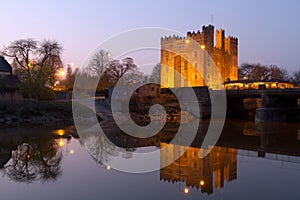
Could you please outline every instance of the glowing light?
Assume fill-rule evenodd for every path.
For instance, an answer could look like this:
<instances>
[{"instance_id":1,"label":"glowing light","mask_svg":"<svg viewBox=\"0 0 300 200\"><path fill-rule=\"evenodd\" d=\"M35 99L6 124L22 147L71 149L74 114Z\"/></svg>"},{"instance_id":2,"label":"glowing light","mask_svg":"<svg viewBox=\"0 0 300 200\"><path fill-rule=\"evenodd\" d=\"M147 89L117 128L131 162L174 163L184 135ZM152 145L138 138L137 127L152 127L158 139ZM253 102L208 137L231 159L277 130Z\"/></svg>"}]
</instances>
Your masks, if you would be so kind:
<instances>
[{"instance_id":1,"label":"glowing light","mask_svg":"<svg viewBox=\"0 0 300 200\"><path fill-rule=\"evenodd\" d=\"M189 193L189 189L187 188L185 188L184 191L185 194L188 194Z\"/></svg>"},{"instance_id":2,"label":"glowing light","mask_svg":"<svg viewBox=\"0 0 300 200\"><path fill-rule=\"evenodd\" d=\"M185 41L186 44L189 44L190 42L189 38L188 40L187 38Z\"/></svg>"},{"instance_id":3,"label":"glowing light","mask_svg":"<svg viewBox=\"0 0 300 200\"><path fill-rule=\"evenodd\" d=\"M105 168L108 170L112 169L111 168L109 165Z\"/></svg>"},{"instance_id":4,"label":"glowing light","mask_svg":"<svg viewBox=\"0 0 300 200\"><path fill-rule=\"evenodd\" d=\"M71 156L72 155L76 152L72 149L70 151Z\"/></svg>"},{"instance_id":5,"label":"glowing light","mask_svg":"<svg viewBox=\"0 0 300 200\"><path fill-rule=\"evenodd\" d=\"M201 45L201 49L204 50L206 48L205 45Z\"/></svg>"},{"instance_id":6,"label":"glowing light","mask_svg":"<svg viewBox=\"0 0 300 200\"><path fill-rule=\"evenodd\" d=\"M201 187L202 186L206 183L202 180L200 182Z\"/></svg>"},{"instance_id":7,"label":"glowing light","mask_svg":"<svg viewBox=\"0 0 300 200\"><path fill-rule=\"evenodd\" d=\"M59 72L59 76L64 77L65 76L65 72L63 68L60 68Z\"/></svg>"},{"instance_id":8,"label":"glowing light","mask_svg":"<svg viewBox=\"0 0 300 200\"><path fill-rule=\"evenodd\" d=\"M248 78L245 76L242 78L245 80Z\"/></svg>"},{"instance_id":9,"label":"glowing light","mask_svg":"<svg viewBox=\"0 0 300 200\"><path fill-rule=\"evenodd\" d=\"M57 132L57 134L61 136L65 134L64 130L62 129L58 129Z\"/></svg>"},{"instance_id":10,"label":"glowing light","mask_svg":"<svg viewBox=\"0 0 300 200\"><path fill-rule=\"evenodd\" d=\"M65 143L64 142L62 138L61 138L58 143L59 148L60 147L63 147Z\"/></svg>"},{"instance_id":11,"label":"glowing light","mask_svg":"<svg viewBox=\"0 0 300 200\"><path fill-rule=\"evenodd\" d=\"M74 62L70 63L70 67L72 67L72 68L76 65L73 63Z\"/></svg>"}]
</instances>

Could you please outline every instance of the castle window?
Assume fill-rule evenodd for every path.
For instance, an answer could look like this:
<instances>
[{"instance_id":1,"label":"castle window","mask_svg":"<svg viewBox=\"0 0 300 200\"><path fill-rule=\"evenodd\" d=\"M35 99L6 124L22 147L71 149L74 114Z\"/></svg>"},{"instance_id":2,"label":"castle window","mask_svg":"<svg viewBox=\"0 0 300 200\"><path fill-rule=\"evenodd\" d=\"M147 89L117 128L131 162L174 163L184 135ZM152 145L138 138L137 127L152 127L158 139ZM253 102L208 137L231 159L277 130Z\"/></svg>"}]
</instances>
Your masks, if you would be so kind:
<instances>
[{"instance_id":1,"label":"castle window","mask_svg":"<svg viewBox=\"0 0 300 200\"><path fill-rule=\"evenodd\" d=\"M207 65L208 67L212 66L212 64L210 60L208 60L208 64Z\"/></svg>"},{"instance_id":2,"label":"castle window","mask_svg":"<svg viewBox=\"0 0 300 200\"><path fill-rule=\"evenodd\" d=\"M197 78L198 80L198 75L196 73L194 76L195 81Z\"/></svg>"},{"instance_id":3,"label":"castle window","mask_svg":"<svg viewBox=\"0 0 300 200\"><path fill-rule=\"evenodd\" d=\"M184 61L184 70L188 70L188 61Z\"/></svg>"}]
</instances>

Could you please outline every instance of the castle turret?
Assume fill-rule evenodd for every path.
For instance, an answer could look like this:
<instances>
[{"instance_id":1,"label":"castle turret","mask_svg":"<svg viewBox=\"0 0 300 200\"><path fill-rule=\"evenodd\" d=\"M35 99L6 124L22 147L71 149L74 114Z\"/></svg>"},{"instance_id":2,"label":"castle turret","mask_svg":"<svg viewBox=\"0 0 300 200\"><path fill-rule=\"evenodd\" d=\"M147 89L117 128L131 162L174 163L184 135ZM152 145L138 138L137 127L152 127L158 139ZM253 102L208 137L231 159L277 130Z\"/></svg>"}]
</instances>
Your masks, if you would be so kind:
<instances>
[{"instance_id":1,"label":"castle turret","mask_svg":"<svg viewBox=\"0 0 300 200\"><path fill-rule=\"evenodd\" d=\"M225 31L222 29L218 29L220 30L216 30L216 48L221 49L223 49L225 46L224 42L225 36Z\"/></svg>"},{"instance_id":2,"label":"castle turret","mask_svg":"<svg viewBox=\"0 0 300 200\"><path fill-rule=\"evenodd\" d=\"M214 80L217 80L219 75L212 70L214 63L217 67L224 82L228 77L231 80L237 80L238 62L238 39L234 37L229 36L225 39L225 31L222 29L216 30L216 46L214 46L214 25L202 26L202 31L192 32L187 32L187 37L170 36L161 38L161 65L169 67L163 69L161 72L161 82L164 87L182 87L193 86L191 87L200 86L208 86L212 88L216 88L218 87ZM209 61L206 62L203 56L202 48L208 53L213 60L213 62ZM186 42L190 40L196 41L199 45L193 46L193 42ZM183 78L178 78L174 70L180 73ZM168 68L174 69L170 71Z\"/></svg>"}]
</instances>

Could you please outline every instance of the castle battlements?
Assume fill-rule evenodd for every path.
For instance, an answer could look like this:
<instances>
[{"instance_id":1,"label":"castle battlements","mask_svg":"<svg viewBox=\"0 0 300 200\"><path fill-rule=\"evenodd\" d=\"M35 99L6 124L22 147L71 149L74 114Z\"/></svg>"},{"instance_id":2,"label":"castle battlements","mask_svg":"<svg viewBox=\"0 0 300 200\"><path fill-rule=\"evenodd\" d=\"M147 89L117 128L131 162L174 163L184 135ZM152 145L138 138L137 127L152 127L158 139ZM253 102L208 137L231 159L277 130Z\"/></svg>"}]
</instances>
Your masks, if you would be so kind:
<instances>
[{"instance_id":1,"label":"castle battlements","mask_svg":"<svg viewBox=\"0 0 300 200\"><path fill-rule=\"evenodd\" d=\"M232 43L236 43L237 45L238 41L238 38L237 37L229 36L226 38L230 38L230 39Z\"/></svg>"},{"instance_id":2,"label":"castle battlements","mask_svg":"<svg viewBox=\"0 0 300 200\"><path fill-rule=\"evenodd\" d=\"M161 37L161 43L162 45L167 44L177 43L183 41L184 41L188 38L187 37L183 37L174 35L170 35L170 36Z\"/></svg>"},{"instance_id":3,"label":"castle battlements","mask_svg":"<svg viewBox=\"0 0 300 200\"><path fill-rule=\"evenodd\" d=\"M187 32L187 36L190 37L195 37L196 36L201 37L202 36L202 32L200 32L199 30L196 32L192 31L194 32Z\"/></svg>"},{"instance_id":4,"label":"castle battlements","mask_svg":"<svg viewBox=\"0 0 300 200\"><path fill-rule=\"evenodd\" d=\"M171 35L162 37L161 36L161 40L181 40L185 38L186 37L183 37L175 35Z\"/></svg>"}]
</instances>

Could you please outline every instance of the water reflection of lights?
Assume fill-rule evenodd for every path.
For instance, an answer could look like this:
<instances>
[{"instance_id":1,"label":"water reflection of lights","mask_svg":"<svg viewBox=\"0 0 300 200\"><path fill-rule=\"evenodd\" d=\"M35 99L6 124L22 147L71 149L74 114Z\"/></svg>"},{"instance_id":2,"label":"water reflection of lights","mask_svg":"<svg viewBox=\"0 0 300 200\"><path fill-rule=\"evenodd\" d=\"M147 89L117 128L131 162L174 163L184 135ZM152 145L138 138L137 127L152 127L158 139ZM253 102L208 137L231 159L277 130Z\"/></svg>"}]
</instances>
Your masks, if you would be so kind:
<instances>
[{"instance_id":1,"label":"water reflection of lights","mask_svg":"<svg viewBox=\"0 0 300 200\"><path fill-rule=\"evenodd\" d=\"M60 138L58 142L58 146L60 147L64 147L65 143L64 144L63 138Z\"/></svg>"},{"instance_id":2,"label":"water reflection of lights","mask_svg":"<svg viewBox=\"0 0 300 200\"><path fill-rule=\"evenodd\" d=\"M203 187L205 183L202 179L200 182L201 187L202 185Z\"/></svg>"},{"instance_id":3,"label":"water reflection of lights","mask_svg":"<svg viewBox=\"0 0 300 200\"><path fill-rule=\"evenodd\" d=\"M98 167L101 168L102 168L108 171L111 170L111 166L110 165L106 165L98 161L99 162L96 162Z\"/></svg>"},{"instance_id":4,"label":"water reflection of lights","mask_svg":"<svg viewBox=\"0 0 300 200\"><path fill-rule=\"evenodd\" d=\"M66 133L65 132L63 129L59 129L56 131L57 135L62 136Z\"/></svg>"},{"instance_id":5,"label":"water reflection of lights","mask_svg":"<svg viewBox=\"0 0 300 200\"><path fill-rule=\"evenodd\" d=\"M184 193L187 194L189 193L189 189L188 188L184 188Z\"/></svg>"},{"instance_id":6,"label":"water reflection of lights","mask_svg":"<svg viewBox=\"0 0 300 200\"><path fill-rule=\"evenodd\" d=\"M179 191L185 193L183 194L188 194L189 192L189 188L185 186L182 190L181 181L182 183L181 178L181 174L182 176L181 171L181 155L182 157L181 152L181 146L179 145L177 145L179 158L178 159L178 171L179 175L178 173L179 179ZM183 182L184 184L184 181Z\"/></svg>"},{"instance_id":7,"label":"water reflection of lights","mask_svg":"<svg viewBox=\"0 0 300 200\"><path fill-rule=\"evenodd\" d=\"M58 147L61 148L62 152L65 153L67 154L65 155L71 154L69 155L74 155L75 151L72 149L69 150L69 145L70 141L72 138L72 136L70 135L65 136L65 131L62 129L58 129L56 132L57 135L59 135L59 138L57 142ZM66 139L66 143L65 141Z\"/></svg>"}]
</instances>

